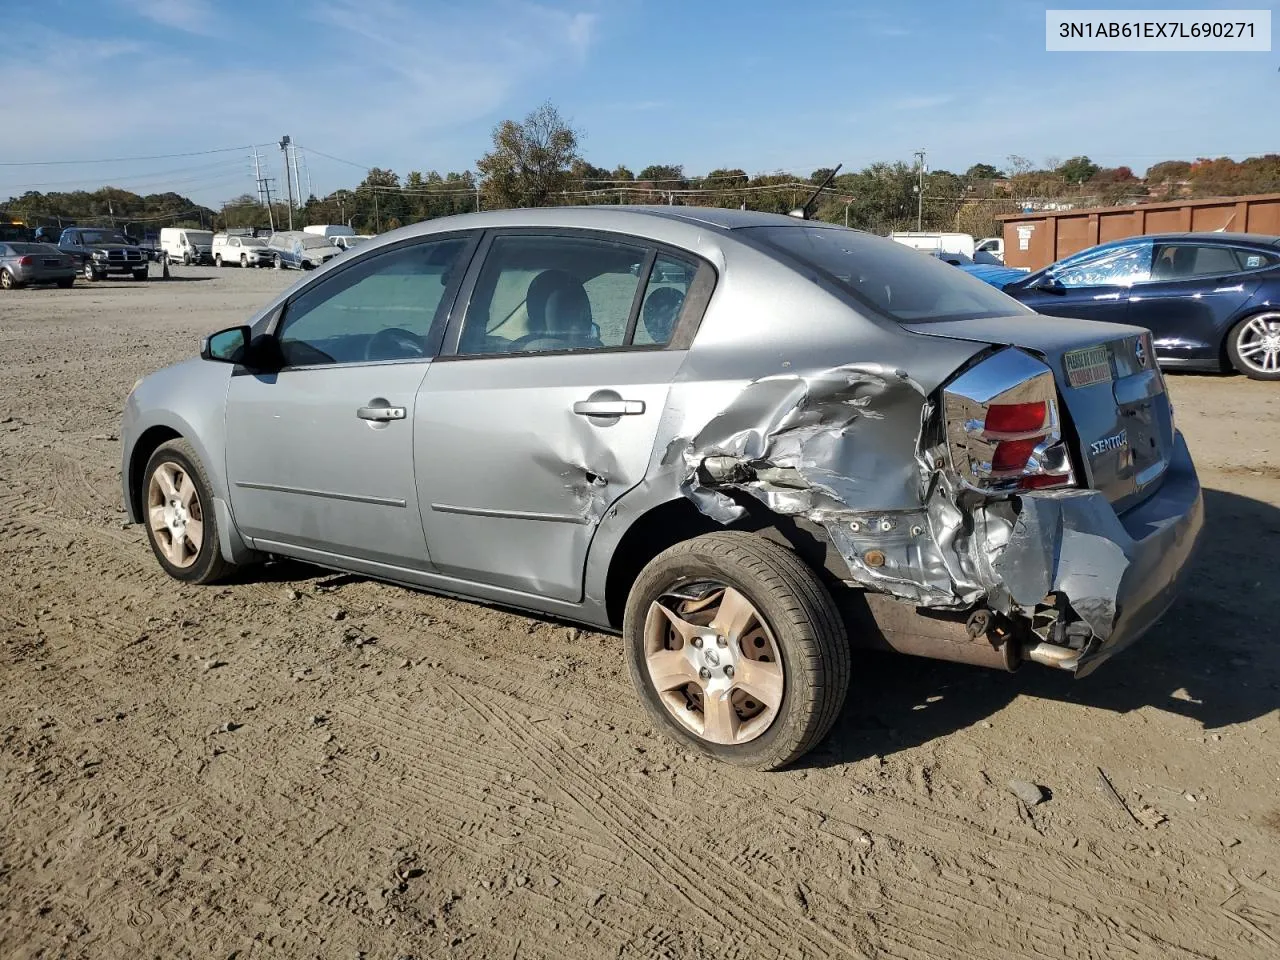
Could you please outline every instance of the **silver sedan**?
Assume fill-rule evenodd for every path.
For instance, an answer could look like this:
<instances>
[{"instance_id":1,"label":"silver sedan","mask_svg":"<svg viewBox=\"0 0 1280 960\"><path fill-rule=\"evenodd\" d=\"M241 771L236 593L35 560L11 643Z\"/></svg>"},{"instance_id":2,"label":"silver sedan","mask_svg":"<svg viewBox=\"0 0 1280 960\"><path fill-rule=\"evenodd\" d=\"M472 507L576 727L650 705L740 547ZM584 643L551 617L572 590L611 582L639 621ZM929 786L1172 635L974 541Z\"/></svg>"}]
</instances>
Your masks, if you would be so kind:
<instances>
[{"instance_id":1,"label":"silver sedan","mask_svg":"<svg viewBox=\"0 0 1280 960\"><path fill-rule=\"evenodd\" d=\"M1012 670L1024 660L1083 675L1152 626L1172 602L1203 524L1200 487L1144 329L1039 316L988 285L888 240L805 220L728 210L612 207L504 211L437 220L394 231L304 277L243 324L208 335L197 357L138 381L124 410L122 488L130 518L144 524L158 563L178 580L206 584L261 558L279 556L617 631L642 703L663 728L692 747L731 762L771 769L795 760L825 737L846 696L856 650L870 646Z\"/></svg>"},{"instance_id":2,"label":"silver sedan","mask_svg":"<svg viewBox=\"0 0 1280 960\"><path fill-rule=\"evenodd\" d=\"M31 284L56 284L61 287L72 287L77 271L77 264L53 245L41 243L12 241L0 243L0 289L10 290Z\"/></svg>"}]
</instances>

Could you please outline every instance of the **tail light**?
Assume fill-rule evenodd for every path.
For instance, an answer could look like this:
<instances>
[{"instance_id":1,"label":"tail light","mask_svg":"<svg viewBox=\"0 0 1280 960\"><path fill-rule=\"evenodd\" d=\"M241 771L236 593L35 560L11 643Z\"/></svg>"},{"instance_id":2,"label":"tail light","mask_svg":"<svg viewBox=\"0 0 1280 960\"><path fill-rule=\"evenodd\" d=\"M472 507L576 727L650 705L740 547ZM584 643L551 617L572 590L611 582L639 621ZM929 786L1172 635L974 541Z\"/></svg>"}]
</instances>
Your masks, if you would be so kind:
<instances>
[{"instance_id":1,"label":"tail light","mask_svg":"<svg viewBox=\"0 0 1280 960\"><path fill-rule=\"evenodd\" d=\"M1024 352L1010 347L972 367L943 389L943 408L948 453L953 470L969 488L982 492L1000 492L1069 486L1074 483L1069 452L1062 435L1056 385L1052 371L1046 365Z\"/></svg>"},{"instance_id":2,"label":"tail light","mask_svg":"<svg viewBox=\"0 0 1280 960\"><path fill-rule=\"evenodd\" d=\"M25 255L18 258L17 263L20 266L30 266L34 264L34 257L29 255Z\"/></svg>"}]
</instances>

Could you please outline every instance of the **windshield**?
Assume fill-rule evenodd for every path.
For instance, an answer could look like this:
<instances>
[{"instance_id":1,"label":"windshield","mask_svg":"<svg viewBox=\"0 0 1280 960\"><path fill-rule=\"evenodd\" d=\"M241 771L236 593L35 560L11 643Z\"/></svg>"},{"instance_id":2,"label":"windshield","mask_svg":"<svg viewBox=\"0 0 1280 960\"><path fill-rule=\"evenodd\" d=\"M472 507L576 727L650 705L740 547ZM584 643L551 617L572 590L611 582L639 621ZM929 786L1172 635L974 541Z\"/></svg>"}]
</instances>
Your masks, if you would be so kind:
<instances>
[{"instance_id":1,"label":"windshield","mask_svg":"<svg viewBox=\"0 0 1280 960\"><path fill-rule=\"evenodd\" d=\"M302 244L304 248L328 248L333 246L330 241L322 237L308 234L303 237Z\"/></svg>"},{"instance_id":2,"label":"windshield","mask_svg":"<svg viewBox=\"0 0 1280 960\"><path fill-rule=\"evenodd\" d=\"M903 324L1016 315L1033 312L991 286L946 263L898 243L853 230L815 225L788 227L750 227L740 231L802 267L808 267L867 306Z\"/></svg>"},{"instance_id":3,"label":"windshield","mask_svg":"<svg viewBox=\"0 0 1280 960\"><path fill-rule=\"evenodd\" d=\"M115 243L127 244L129 242L121 232L113 230L102 229L98 230L81 229L82 243L92 245L92 244Z\"/></svg>"},{"instance_id":4,"label":"windshield","mask_svg":"<svg viewBox=\"0 0 1280 960\"><path fill-rule=\"evenodd\" d=\"M357 236L347 236L340 238L342 244L349 248L353 247L364 242L369 238Z\"/></svg>"},{"instance_id":5,"label":"windshield","mask_svg":"<svg viewBox=\"0 0 1280 960\"><path fill-rule=\"evenodd\" d=\"M255 247L266 247L266 242L260 238L248 237L241 237L240 242L242 246Z\"/></svg>"},{"instance_id":6,"label":"windshield","mask_svg":"<svg viewBox=\"0 0 1280 960\"><path fill-rule=\"evenodd\" d=\"M193 230L187 230L186 236L189 243L196 244L212 244L213 232Z\"/></svg>"}]
</instances>

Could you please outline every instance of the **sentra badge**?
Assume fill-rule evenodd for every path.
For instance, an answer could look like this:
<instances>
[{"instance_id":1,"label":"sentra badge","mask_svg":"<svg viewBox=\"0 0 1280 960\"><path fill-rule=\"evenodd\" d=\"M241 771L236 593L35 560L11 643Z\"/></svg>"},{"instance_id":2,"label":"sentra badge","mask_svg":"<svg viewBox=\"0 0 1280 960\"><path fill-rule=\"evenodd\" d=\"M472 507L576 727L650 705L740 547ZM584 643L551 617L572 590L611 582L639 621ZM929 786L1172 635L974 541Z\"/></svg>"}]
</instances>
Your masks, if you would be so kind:
<instances>
[{"instance_id":1,"label":"sentra badge","mask_svg":"<svg viewBox=\"0 0 1280 960\"><path fill-rule=\"evenodd\" d=\"M1121 431L1115 434L1098 440L1091 443L1090 450L1092 455L1097 456L1107 452L1124 449L1127 445L1127 431Z\"/></svg>"}]
</instances>

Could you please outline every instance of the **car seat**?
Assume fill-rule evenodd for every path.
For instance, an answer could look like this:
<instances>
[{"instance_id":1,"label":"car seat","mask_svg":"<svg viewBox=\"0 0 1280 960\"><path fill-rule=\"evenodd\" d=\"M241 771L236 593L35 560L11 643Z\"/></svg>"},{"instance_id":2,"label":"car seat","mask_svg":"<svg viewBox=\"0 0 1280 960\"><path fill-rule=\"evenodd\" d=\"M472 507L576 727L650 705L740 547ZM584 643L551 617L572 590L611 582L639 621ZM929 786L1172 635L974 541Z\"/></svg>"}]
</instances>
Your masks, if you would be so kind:
<instances>
[{"instance_id":1,"label":"car seat","mask_svg":"<svg viewBox=\"0 0 1280 960\"><path fill-rule=\"evenodd\" d=\"M685 292L671 287L662 287L653 291L644 302L642 317L645 329L654 344L665 344L669 343L685 299Z\"/></svg>"},{"instance_id":2,"label":"car seat","mask_svg":"<svg viewBox=\"0 0 1280 960\"><path fill-rule=\"evenodd\" d=\"M538 274L530 284L526 293L526 305L529 333L521 339L519 349L523 351L539 351L598 347L602 346L593 323L590 301L583 284L565 271L553 269Z\"/></svg>"}]
</instances>

